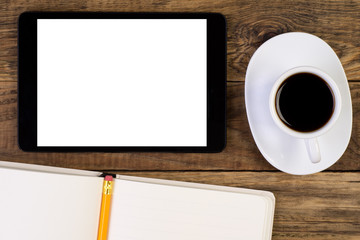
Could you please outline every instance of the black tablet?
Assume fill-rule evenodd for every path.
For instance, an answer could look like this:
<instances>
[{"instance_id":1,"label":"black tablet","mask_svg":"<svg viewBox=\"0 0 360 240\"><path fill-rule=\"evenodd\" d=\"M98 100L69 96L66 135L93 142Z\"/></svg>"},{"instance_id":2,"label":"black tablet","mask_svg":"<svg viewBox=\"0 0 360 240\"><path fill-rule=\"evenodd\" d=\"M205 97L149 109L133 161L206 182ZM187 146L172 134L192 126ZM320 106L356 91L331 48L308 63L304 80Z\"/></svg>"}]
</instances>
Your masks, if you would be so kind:
<instances>
[{"instance_id":1,"label":"black tablet","mask_svg":"<svg viewBox=\"0 0 360 240\"><path fill-rule=\"evenodd\" d=\"M20 149L27 151L98 151L113 152L136 151L177 152L219 152L224 148L226 140L226 124L225 119L226 101L226 20L221 14L209 13L126 13L70 12L26 12L19 16L18 43L18 131Z\"/></svg>"}]
</instances>

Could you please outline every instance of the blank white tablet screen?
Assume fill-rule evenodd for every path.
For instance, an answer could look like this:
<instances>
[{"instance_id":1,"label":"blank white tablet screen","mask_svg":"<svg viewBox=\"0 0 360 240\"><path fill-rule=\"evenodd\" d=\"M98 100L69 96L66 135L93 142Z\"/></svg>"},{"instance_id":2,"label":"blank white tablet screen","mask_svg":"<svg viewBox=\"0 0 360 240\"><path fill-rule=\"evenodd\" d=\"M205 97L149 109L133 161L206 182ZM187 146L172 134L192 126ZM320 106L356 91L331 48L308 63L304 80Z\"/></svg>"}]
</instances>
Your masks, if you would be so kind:
<instances>
[{"instance_id":1,"label":"blank white tablet screen","mask_svg":"<svg viewBox=\"0 0 360 240\"><path fill-rule=\"evenodd\" d=\"M37 95L37 146L207 146L207 104L206 19L39 19L37 23L37 59Z\"/></svg>"}]
</instances>

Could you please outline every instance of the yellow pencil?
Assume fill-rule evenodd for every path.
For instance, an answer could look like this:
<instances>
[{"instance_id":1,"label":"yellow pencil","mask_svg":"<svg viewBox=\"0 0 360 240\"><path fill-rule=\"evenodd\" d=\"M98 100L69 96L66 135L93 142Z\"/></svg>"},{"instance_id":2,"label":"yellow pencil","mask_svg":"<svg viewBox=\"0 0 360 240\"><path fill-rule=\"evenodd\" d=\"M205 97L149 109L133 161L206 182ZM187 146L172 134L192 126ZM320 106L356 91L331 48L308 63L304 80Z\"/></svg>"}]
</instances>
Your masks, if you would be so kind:
<instances>
[{"instance_id":1,"label":"yellow pencil","mask_svg":"<svg viewBox=\"0 0 360 240\"><path fill-rule=\"evenodd\" d=\"M98 240L106 240L107 236L109 221L110 208L112 191L113 183L113 177L108 175L109 176L105 176L103 187L102 201L101 206L99 223L98 232Z\"/></svg>"}]
</instances>

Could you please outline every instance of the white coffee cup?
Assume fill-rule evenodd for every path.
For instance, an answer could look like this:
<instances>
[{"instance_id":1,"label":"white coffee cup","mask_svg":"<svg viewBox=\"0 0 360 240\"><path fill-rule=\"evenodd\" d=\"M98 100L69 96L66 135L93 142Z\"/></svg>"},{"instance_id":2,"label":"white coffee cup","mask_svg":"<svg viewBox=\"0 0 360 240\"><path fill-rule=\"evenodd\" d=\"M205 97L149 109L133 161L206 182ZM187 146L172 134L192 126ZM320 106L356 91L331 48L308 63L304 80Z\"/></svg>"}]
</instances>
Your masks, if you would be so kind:
<instances>
[{"instance_id":1,"label":"white coffee cup","mask_svg":"<svg viewBox=\"0 0 360 240\"><path fill-rule=\"evenodd\" d=\"M289 135L300 139L304 139L309 158L311 162L316 163L320 162L321 158L319 146L317 140L318 137L324 134L332 128L336 122L340 114L341 108L341 97L340 92L335 82L328 74L317 68L309 66L299 66L291 69L282 74L275 82L270 93L269 101L269 105L270 111L272 118L277 126L284 132ZM282 121L278 113L277 109L276 100L279 88L281 87L284 82L292 76L301 73L309 73L317 76L321 78L328 86L332 93L333 99L333 110L332 114L326 123L322 126L316 130L303 132L295 130L291 128Z\"/></svg>"}]
</instances>

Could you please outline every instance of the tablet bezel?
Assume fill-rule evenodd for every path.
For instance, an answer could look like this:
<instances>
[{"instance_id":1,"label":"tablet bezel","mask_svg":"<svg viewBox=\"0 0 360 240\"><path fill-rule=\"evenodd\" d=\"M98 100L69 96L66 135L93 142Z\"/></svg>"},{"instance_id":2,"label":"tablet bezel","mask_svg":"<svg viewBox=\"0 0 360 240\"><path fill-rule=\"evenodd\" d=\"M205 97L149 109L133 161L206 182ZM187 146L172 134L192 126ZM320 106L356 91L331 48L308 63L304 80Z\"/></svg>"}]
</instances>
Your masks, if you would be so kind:
<instances>
[{"instance_id":1,"label":"tablet bezel","mask_svg":"<svg viewBox=\"0 0 360 240\"><path fill-rule=\"evenodd\" d=\"M226 144L226 21L223 15L216 13L115 13L93 12L25 12L20 15L18 25L18 139L19 147L25 151L52 152L218 152L222 151ZM37 146L37 19L207 19L207 146L151 146L147 147L141 146L111 146L107 147L101 146Z\"/></svg>"}]
</instances>

